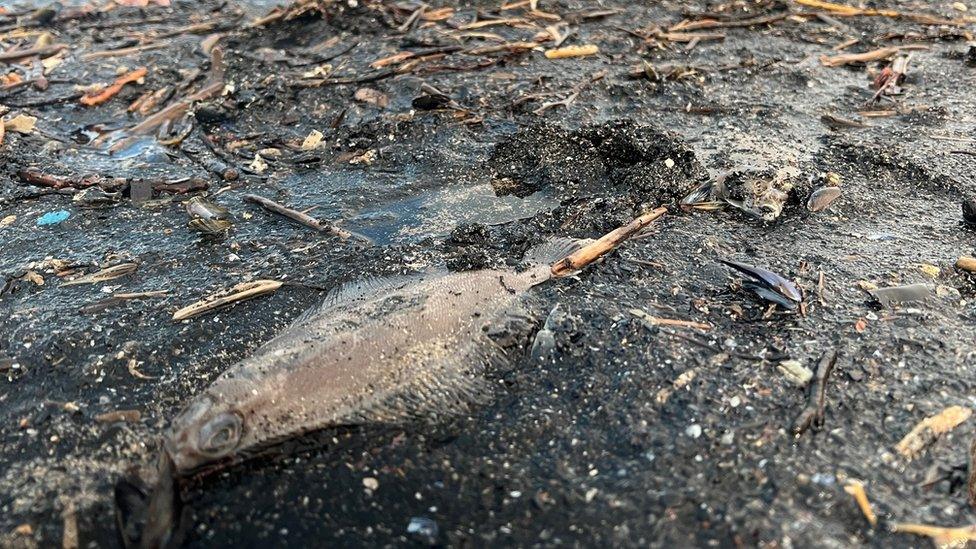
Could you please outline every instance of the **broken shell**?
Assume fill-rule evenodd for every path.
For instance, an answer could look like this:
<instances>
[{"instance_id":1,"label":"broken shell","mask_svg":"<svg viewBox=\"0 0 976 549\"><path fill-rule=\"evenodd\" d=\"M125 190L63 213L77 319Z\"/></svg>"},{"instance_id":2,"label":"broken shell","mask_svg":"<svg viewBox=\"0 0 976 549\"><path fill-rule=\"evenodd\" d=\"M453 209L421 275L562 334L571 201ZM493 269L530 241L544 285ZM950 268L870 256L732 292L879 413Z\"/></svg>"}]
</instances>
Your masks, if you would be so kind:
<instances>
[{"instance_id":1,"label":"broken shell","mask_svg":"<svg viewBox=\"0 0 976 549\"><path fill-rule=\"evenodd\" d=\"M827 209L841 194L841 188L834 186L820 187L812 192L807 202L807 209L812 212L818 212Z\"/></svg>"},{"instance_id":2,"label":"broken shell","mask_svg":"<svg viewBox=\"0 0 976 549\"><path fill-rule=\"evenodd\" d=\"M883 306L890 306L902 303L921 302L934 297L933 286L926 284L914 284L910 285L882 288L868 292Z\"/></svg>"},{"instance_id":3,"label":"broken shell","mask_svg":"<svg viewBox=\"0 0 976 549\"><path fill-rule=\"evenodd\" d=\"M121 192L107 192L96 185L83 190L77 193L73 196L72 201L80 208L104 208L117 206L121 201Z\"/></svg>"},{"instance_id":4,"label":"broken shell","mask_svg":"<svg viewBox=\"0 0 976 549\"><path fill-rule=\"evenodd\" d=\"M760 218L767 222L775 220L782 212L793 185L788 174L778 173L745 171L730 173L726 182L727 188L727 195L726 202L752 216Z\"/></svg>"},{"instance_id":5,"label":"broken shell","mask_svg":"<svg viewBox=\"0 0 976 549\"><path fill-rule=\"evenodd\" d=\"M801 388L806 387L813 377L813 373L810 369L806 367L798 360L787 360L780 363L777 368L784 376L788 381Z\"/></svg>"}]
</instances>

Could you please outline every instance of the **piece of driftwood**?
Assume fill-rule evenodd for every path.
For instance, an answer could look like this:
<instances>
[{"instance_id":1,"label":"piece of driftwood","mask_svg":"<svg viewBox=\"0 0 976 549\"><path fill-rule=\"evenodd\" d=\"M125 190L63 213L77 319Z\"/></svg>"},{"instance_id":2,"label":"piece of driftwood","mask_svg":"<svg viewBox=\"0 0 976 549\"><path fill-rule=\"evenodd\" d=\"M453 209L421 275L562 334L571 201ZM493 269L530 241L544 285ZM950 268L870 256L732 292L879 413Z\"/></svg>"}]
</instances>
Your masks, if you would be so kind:
<instances>
[{"instance_id":1,"label":"piece of driftwood","mask_svg":"<svg viewBox=\"0 0 976 549\"><path fill-rule=\"evenodd\" d=\"M635 219L629 223L610 232L599 239L582 247L577 251L553 264L551 270L553 276L557 278L570 275L578 271L614 249L629 238L634 235L665 214L668 209L660 207Z\"/></svg>"}]
</instances>

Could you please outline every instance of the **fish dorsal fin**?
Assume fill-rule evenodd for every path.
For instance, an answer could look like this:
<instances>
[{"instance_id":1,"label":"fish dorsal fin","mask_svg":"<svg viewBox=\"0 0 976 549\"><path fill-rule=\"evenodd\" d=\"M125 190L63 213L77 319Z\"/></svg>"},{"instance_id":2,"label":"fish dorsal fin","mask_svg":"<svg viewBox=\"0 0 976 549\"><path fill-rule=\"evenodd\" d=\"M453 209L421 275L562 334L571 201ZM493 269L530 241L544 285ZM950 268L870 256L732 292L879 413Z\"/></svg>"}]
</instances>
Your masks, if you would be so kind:
<instances>
[{"instance_id":1,"label":"fish dorsal fin","mask_svg":"<svg viewBox=\"0 0 976 549\"><path fill-rule=\"evenodd\" d=\"M525 263L539 265L546 265L551 264L577 251L585 241L566 237L555 237L535 246L527 251L524 258Z\"/></svg>"},{"instance_id":2,"label":"fish dorsal fin","mask_svg":"<svg viewBox=\"0 0 976 549\"><path fill-rule=\"evenodd\" d=\"M443 275L445 271L439 270L432 270L414 274L371 278L352 281L341 285L330 291L322 302L312 306L298 316L292 321L290 326L296 326L305 323L314 317L332 310L343 309L367 299L383 294L396 292L418 282Z\"/></svg>"}]
</instances>

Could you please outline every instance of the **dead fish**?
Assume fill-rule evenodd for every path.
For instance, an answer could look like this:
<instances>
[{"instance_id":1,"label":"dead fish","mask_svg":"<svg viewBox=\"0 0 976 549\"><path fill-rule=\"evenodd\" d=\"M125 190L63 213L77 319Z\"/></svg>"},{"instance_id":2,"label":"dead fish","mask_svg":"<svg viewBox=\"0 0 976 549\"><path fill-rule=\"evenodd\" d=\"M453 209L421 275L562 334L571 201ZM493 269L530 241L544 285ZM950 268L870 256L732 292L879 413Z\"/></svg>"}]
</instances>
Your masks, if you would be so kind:
<instances>
[{"instance_id":1,"label":"dead fish","mask_svg":"<svg viewBox=\"0 0 976 549\"><path fill-rule=\"evenodd\" d=\"M876 289L869 292L882 306L888 307L898 304L924 301L935 296L934 290L932 286L927 284L913 284L908 285Z\"/></svg>"},{"instance_id":2,"label":"dead fish","mask_svg":"<svg viewBox=\"0 0 976 549\"><path fill-rule=\"evenodd\" d=\"M804 298L798 287L791 281L773 272L750 265L719 258L719 261L747 276L749 280L744 281L743 286L757 294L761 298L781 306L788 310L795 310Z\"/></svg>"},{"instance_id":3,"label":"dead fish","mask_svg":"<svg viewBox=\"0 0 976 549\"><path fill-rule=\"evenodd\" d=\"M832 202L836 200L841 194L841 188L833 186L828 186L816 189L811 194L807 202L807 209L812 212L817 212L822 211L828 208Z\"/></svg>"},{"instance_id":4,"label":"dead fish","mask_svg":"<svg viewBox=\"0 0 976 549\"><path fill-rule=\"evenodd\" d=\"M573 252L576 242L561 240L545 244L529 252L527 271L488 270L420 275L355 284L338 290L320 306L310 310L254 354L223 373L205 391L191 400L166 433L163 443L177 470L181 475L245 459L266 447L308 432L334 426L398 421L417 416L437 415L462 409L486 393L480 370L497 356L484 332L502 318L517 311L527 290L552 278L549 264Z\"/></svg>"}]
</instances>

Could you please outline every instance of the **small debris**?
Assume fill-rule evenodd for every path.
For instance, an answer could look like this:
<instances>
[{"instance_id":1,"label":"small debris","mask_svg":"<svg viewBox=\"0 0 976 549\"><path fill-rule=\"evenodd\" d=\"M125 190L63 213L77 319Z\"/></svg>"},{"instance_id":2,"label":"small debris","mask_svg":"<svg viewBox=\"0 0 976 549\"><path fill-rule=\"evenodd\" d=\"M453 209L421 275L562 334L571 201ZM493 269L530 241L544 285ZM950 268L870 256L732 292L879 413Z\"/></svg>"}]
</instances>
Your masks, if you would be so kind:
<instances>
[{"instance_id":1,"label":"small debris","mask_svg":"<svg viewBox=\"0 0 976 549\"><path fill-rule=\"evenodd\" d=\"M368 244L372 242L367 238L363 236L341 228L331 223L315 219L302 212L288 208L267 198L252 194L245 194L242 199L246 202L258 205L267 210L285 217L305 226L312 228L319 231L329 233L343 239L354 239Z\"/></svg>"},{"instance_id":2,"label":"small debris","mask_svg":"<svg viewBox=\"0 0 976 549\"><path fill-rule=\"evenodd\" d=\"M976 225L976 200L966 200L962 202L962 208L963 218L966 223Z\"/></svg>"},{"instance_id":3,"label":"small debris","mask_svg":"<svg viewBox=\"0 0 976 549\"><path fill-rule=\"evenodd\" d=\"M68 286L84 284L93 284L113 280L133 273L137 270L139 265L136 263L125 263L105 268L96 272L73 279L63 283L62 286Z\"/></svg>"},{"instance_id":4,"label":"small debris","mask_svg":"<svg viewBox=\"0 0 976 549\"><path fill-rule=\"evenodd\" d=\"M807 209L812 212L819 212L828 208L835 200L841 196L841 188L834 186L828 186L819 188L812 192L807 202Z\"/></svg>"},{"instance_id":5,"label":"small debris","mask_svg":"<svg viewBox=\"0 0 976 549\"><path fill-rule=\"evenodd\" d=\"M69 218L71 214L65 210L59 210L57 211L49 212L44 214L37 220L36 224L39 226L47 226L59 224Z\"/></svg>"},{"instance_id":6,"label":"small debris","mask_svg":"<svg viewBox=\"0 0 976 549\"><path fill-rule=\"evenodd\" d=\"M713 327L710 324L676 319L671 319L655 317L639 309L630 309L629 312L636 317L646 321L652 325L657 326L666 326L688 328L707 331Z\"/></svg>"},{"instance_id":7,"label":"small debris","mask_svg":"<svg viewBox=\"0 0 976 549\"><path fill-rule=\"evenodd\" d=\"M23 114L19 114L11 119L2 121L5 128L5 130L26 135L32 134L35 129L37 118L33 116Z\"/></svg>"},{"instance_id":8,"label":"small debris","mask_svg":"<svg viewBox=\"0 0 976 549\"><path fill-rule=\"evenodd\" d=\"M545 53L546 58L551 59L558 59L580 57L593 55L599 52L598 46L591 44L588 45L572 46L548 50Z\"/></svg>"},{"instance_id":9,"label":"small debris","mask_svg":"<svg viewBox=\"0 0 976 549\"><path fill-rule=\"evenodd\" d=\"M76 509L74 503L69 501L66 505L62 515L63 524L62 541L62 549L79 549L79 536Z\"/></svg>"},{"instance_id":10,"label":"small debris","mask_svg":"<svg viewBox=\"0 0 976 549\"><path fill-rule=\"evenodd\" d=\"M306 151L313 150L319 147L323 140L324 135L320 131L316 130L312 130L304 140L301 146L301 149Z\"/></svg>"},{"instance_id":11,"label":"small debris","mask_svg":"<svg viewBox=\"0 0 976 549\"><path fill-rule=\"evenodd\" d=\"M434 520L424 517L412 517L407 527L407 532L414 537L420 542L432 546L437 544L439 531L439 526Z\"/></svg>"},{"instance_id":12,"label":"small debris","mask_svg":"<svg viewBox=\"0 0 976 549\"><path fill-rule=\"evenodd\" d=\"M386 108L389 104L389 97L384 93L372 88L367 88L359 88L354 94L354 99L357 101L370 104L380 108Z\"/></svg>"},{"instance_id":13,"label":"small debris","mask_svg":"<svg viewBox=\"0 0 976 549\"><path fill-rule=\"evenodd\" d=\"M865 491L863 484L858 481L850 481L844 488L845 492L853 496L856 502L865 518L872 527L877 526L877 517L874 513Z\"/></svg>"},{"instance_id":14,"label":"small debris","mask_svg":"<svg viewBox=\"0 0 976 549\"><path fill-rule=\"evenodd\" d=\"M723 259L718 260L749 278L743 284L744 288L749 289L762 299L778 305L788 310L796 310L803 301L803 296L795 283L773 272L747 264Z\"/></svg>"},{"instance_id":15,"label":"small debris","mask_svg":"<svg viewBox=\"0 0 976 549\"><path fill-rule=\"evenodd\" d=\"M16 222L17 216L12 214L6 216L0 220L0 227L8 227L12 225Z\"/></svg>"},{"instance_id":16,"label":"small debris","mask_svg":"<svg viewBox=\"0 0 976 549\"><path fill-rule=\"evenodd\" d=\"M784 376L789 381L796 386L800 388L806 387L813 378L813 372L808 368L802 365L801 361L795 360L787 360L780 363L777 368Z\"/></svg>"},{"instance_id":17,"label":"small debris","mask_svg":"<svg viewBox=\"0 0 976 549\"><path fill-rule=\"evenodd\" d=\"M972 273L976 273L976 258L969 256L961 256L956 261L955 265L958 269L966 271ZM0 226L2 226L2 222L0 222Z\"/></svg>"},{"instance_id":18,"label":"small debris","mask_svg":"<svg viewBox=\"0 0 976 549\"><path fill-rule=\"evenodd\" d=\"M934 297L934 289L931 285L923 284L914 284L909 285L875 289L869 292L882 306L888 307L899 304L915 302L921 302Z\"/></svg>"},{"instance_id":19,"label":"small debris","mask_svg":"<svg viewBox=\"0 0 976 549\"><path fill-rule=\"evenodd\" d=\"M117 410L99 414L94 417L95 421L102 423L115 423L122 422L133 423L138 422L141 418L141 412L137 410Z\"/></svg>"},{"instance_id":20,"label":"small debris","mask_svg":"<svg viewBox=\"0 0 976 549\"><path fill-rule=\"evenodd\" d=\"M87 94L80 98L79 102L83 105L88 106L95 106L103 103L109 100L119 93L127 83L141 83L148 71L146 67L141 67L117 78L114 83L97 92Z\"/></svg>"},{"instance_id":21,"label":"small debris","mask_svg":"<svg viewBox=\"0 0 976 549\"><path fill-rule=\"evenodd\" d=\"M940 268L934 265L924 263L919 265L919 267L923 274L930 278L934 279L938 277L941 272Z\"/></svg>"},{"instance_id":22,"label":"small debris","mask_svg":"<svg viewBox=\"0 0 976 549\"><path fill-rule=\"evenodd\" d=\"M214 311L232 304L272 293L281 287L284 283L274 280L259 280L238 284L228 290L225 296L222 292L180 309L173 314L172 321L181 321Z\"/></svg>"},{"instance_id":23,"label":"small debris","mask_svg":"<svg viewBox=\"0 0 976 549\"><path fill-rule=\"evenodd\" d=\"M362 481L363 486L368 490L372 491L376 491L379 487L379 483L377 479L373 477L365 477Z\"/></svg>"},{"instance_id":24,"label":"small debris","mask_svg":"<svg viewBox=\"0 0 976 549\"><path fill-rule=\"evenodd\" d=\"M976 541L976 525L970 526L951 528L909 523L895 523L891 525L892 531L896 533L904 533L930 537L937 547L963 547L967 542Z\"/></svg>"},{"instance_id":25,"label":"small debris","mask_svg":"<svg viewBox=\"0 0 976 549\"><path fill-rule=\"evenodd\" d=\"M917 424L896 446L896 450L904 457L908 459L914 459L928 446L935 442L940 436L950 431L968 419L972 414L972 410L966 407L958 406L952 406L933 416L928 417Z\"/></svg>"},{"instance_id":26,"label":"small debris","mask_svg":"<svg viewBox=\"0 0 976 549\"><path fill-rule=\"evenodd\" d=\"M28 523L23 523L15 528L13 531L13 535L28 537L33 536L33 530L32 526Z\"/></svg>"},{"instance_id":27,"label":"small debris","mask_svg":"<svg viewBox=\"0 0 976 549\"><path fill-rule=\"evenodd\" d=\"M829 377L834 368L837 358L837 351L827 351L821 357L816 372L816 376L813 383L810 387L808 395L808 403L797 417L793 424L792 430L795 436L799 436L812 427L818 431L823 425L825 417L826 397L826 385Z\"/></svg>"}]
</instances>

